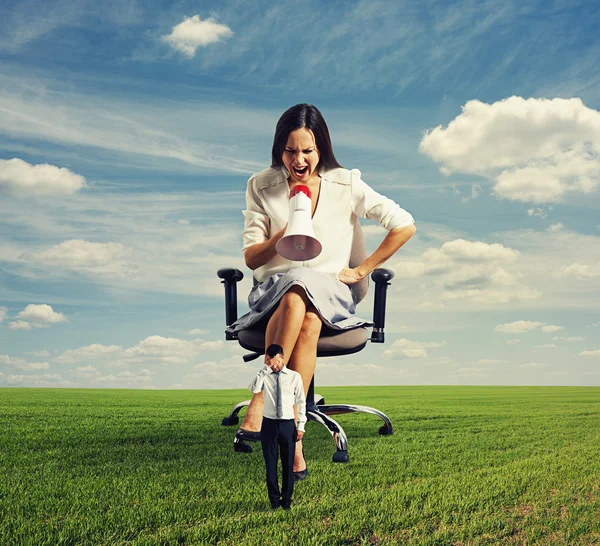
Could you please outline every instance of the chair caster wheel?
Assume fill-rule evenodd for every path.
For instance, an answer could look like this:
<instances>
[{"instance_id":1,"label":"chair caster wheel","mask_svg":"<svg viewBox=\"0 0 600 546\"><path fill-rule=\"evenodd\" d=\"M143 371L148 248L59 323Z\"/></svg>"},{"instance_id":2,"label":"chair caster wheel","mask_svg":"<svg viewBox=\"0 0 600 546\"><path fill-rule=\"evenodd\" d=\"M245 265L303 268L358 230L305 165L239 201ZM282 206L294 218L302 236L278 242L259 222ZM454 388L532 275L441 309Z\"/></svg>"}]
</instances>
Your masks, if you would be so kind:
<instances>
[{"instance_id":1,"label":"chair caster wheel","mask_svg":"<svg viewBox=\"0 0 600 546\"><path fill-rule=\"evenodd\" d=\"M347 463L349 460L348 452L346 451L336 451L333 456L333 462L340 463Z\"/></svg>"},{"instance_id":2,"label":"chair caster wheel","mask_svg":"<svg viewBox=\"0 0 600 546\"><path fill-rule=\"evenodd\" d=\"M229 417L225 417L222 421L222 426L230 426L237 425L239 421L239 420L238 416L231 416Z\"/></svg>"},{"instance_id":3,"label":"chair caster wheel","mask_svg":"<svg viewBox=\"0 0 600 546\"><path fill-rule=\"evenodd\" d=\"M234 450L235 452L244 453L252 453L253 449L250 445L243 442L234 442Z\"/></svg>"},{"instance_id":4,"label":"chair caster wheel","mask_svg":"<svg viewBox=\"0 0 600 546\"><path fill-rule=\"evenodd\" d=\"M393 429L392 427L388 427L384 425L379 428L379 434L382 435L392 435L393 433Z\"/></svg>"}]
</instances>

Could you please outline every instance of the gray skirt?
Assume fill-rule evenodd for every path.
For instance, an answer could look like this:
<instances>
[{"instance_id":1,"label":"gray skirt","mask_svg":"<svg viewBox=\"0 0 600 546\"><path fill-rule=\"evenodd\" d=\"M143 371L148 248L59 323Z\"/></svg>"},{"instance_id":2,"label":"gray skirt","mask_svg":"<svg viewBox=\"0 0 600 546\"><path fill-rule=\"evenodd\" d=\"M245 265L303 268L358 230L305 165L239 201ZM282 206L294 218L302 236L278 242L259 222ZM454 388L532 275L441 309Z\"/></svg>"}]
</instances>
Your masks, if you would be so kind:
<instances>
[{"instance_id":1,"label":"gray skirt","mask_svg":"<svg viewBox=\"0 0 600 546\"><path fill-rule=\"evenodd\" d=\"M264 282L256 284L250 293L248 300L250 311L226 329L227 332L232 333L247 329L270 316L283 296L292 286L297 285L302 287L321 318L325 326L337 330L345 330L365 326L370 326L374 323L355 316L355 303L350 289L347 285L330 275L316 271L310 268L300 267L292 269L285 273L278 273L270 277Z\"/></svg>"}]
</instances>

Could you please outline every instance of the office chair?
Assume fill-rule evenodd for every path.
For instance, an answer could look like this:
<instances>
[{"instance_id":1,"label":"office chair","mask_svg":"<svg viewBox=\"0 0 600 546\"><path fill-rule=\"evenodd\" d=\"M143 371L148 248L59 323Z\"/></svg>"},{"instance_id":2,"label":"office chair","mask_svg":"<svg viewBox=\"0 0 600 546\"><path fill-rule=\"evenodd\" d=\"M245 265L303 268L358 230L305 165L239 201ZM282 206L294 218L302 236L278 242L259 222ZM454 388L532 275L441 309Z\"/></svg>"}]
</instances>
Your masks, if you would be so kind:
<instances>
[{"instance_id":1,"label":"office chair","mask_svg":"<svg viewBox=\"0 0 600 546\"><path fill-rule=\"evenodd\" d=\"M323 326L318 343L317 352L318 357L338 356L356 353L363 349L369 340L374 343L384 343L384 332L387 288L394 274L391 270L379 268L370 275L375 284L375 290L373 320L374 325L370 337L367 327L360 327L349 330L334 330ZM379 435L393 435L393 428L390 419L383 413L371 407L347 404L326 404L322 396L314 393L314 375L307 394L306 407L307 421L314 421L324 426L331 434L336 446L336 450L333 456L333 462L348 462L348 440L343 428L329 415L334 415L357 412L369 413L377 416L383 420L383 424L379 429ZM237 340L241 346L252 353L243 356L245 363L258 358L265 353L265 322L234 334L226 333L226 340ZM243 279L243 274L240 270L231 268L222 268L217 273L225 287L226 326L233 324L237 319L237 282ZM364 239L360 225L357 219L354 230L352 252L349 262L349 267L355 267L363 261L367 254ZM252 452L252 447L245 441L260 441L259 433L247 433L244 438L234 437L234 450L238 452ZM239 421L238 412L249 404L251 400L246 400L234 406L228 417L223 418L222 424L226 426L236 425ZM360 282L350 286L355 303L361 302L368 290L368 277Z\"/></svg>"}]
</instances>

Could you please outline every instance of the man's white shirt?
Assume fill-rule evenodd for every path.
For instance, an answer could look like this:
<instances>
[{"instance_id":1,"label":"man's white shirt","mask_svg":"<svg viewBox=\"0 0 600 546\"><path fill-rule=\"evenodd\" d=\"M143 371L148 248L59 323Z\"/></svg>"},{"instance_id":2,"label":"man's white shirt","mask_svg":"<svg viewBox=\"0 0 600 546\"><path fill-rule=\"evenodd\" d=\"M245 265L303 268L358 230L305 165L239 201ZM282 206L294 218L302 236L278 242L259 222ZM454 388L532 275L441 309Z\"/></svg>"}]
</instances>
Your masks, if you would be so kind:
<instances>
[{"instance_id":1,"label":"man's white shirt","mask_svg":"<svg viewBox=\"0 0 600 546\"><path fill-rule=\"evenodd\" d=\"M294 419L293 405L296 404L298 416L297 430L304 432L304 428L306 421L306 402L304 392L302 379L299 373L285 367L279 372L279 387L283 413L281 417L277 417L277 376L268 366L264 365L259 371L249 386L249 390L253 393L263 392L264 404L263 416L272 419Z\"/></svg>"}]
</instances>

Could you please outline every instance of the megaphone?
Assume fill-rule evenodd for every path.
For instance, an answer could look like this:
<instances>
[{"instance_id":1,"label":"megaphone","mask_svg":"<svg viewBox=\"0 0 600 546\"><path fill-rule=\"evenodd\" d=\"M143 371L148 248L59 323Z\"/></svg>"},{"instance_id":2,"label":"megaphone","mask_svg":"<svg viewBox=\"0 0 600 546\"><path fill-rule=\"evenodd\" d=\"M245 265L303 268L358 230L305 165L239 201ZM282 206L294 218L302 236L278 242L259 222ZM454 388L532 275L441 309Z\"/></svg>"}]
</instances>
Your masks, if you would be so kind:
<instances>
[{"instance_id":1,"label":"megaphone","mask_svg":"<svg viewBox=\"0 0 600 546\"><path fill-rule=\"evenodd\" d=\"M311 193L309 188L304 185L297 185L290 191L288 226L283 237L276 244L276 250L278 254L287 259L294 261L307 261L316 257L321 253L322 245L317 239L313 230L311 217L312 209Z\"/></svg>"}]
</instances>

